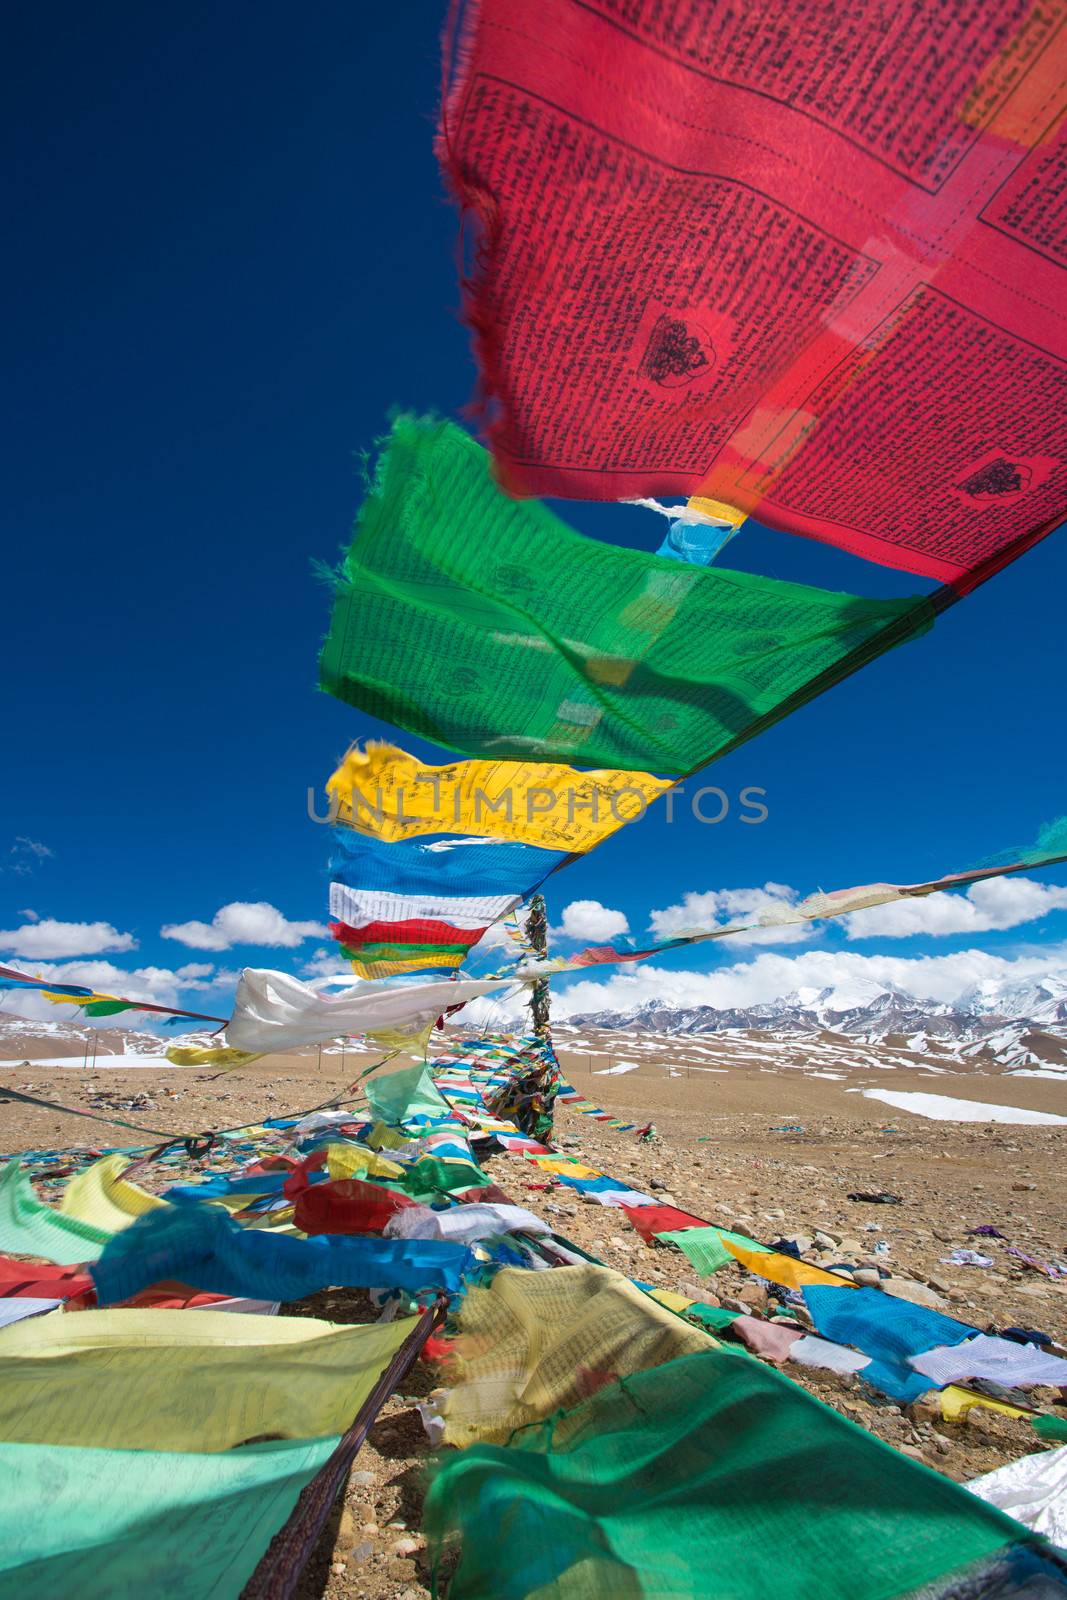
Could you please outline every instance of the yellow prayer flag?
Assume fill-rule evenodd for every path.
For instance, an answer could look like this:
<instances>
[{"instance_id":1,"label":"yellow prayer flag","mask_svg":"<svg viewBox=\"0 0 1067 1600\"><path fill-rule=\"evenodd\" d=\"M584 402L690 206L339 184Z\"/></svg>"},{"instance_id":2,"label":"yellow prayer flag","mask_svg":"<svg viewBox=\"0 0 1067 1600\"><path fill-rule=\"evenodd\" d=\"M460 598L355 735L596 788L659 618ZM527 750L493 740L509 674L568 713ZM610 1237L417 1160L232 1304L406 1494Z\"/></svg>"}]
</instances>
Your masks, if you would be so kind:
<instances>
[{"instance_id":1,"label":"yellow prayer flag","mask_svg":"<svg viewBox=\"0 0 1067 1600\"><path fill-rule=\"evenodd\" d=\"M179 1066L198 1066L203 1065L233 1067L242 1065L261 1059L262 1053L245 1052L228 1047L221 1046L216 1048L189 1046L173 1046L166 1051L166 1061Z\"/></svg>"},{"instance_id":2,"label":"yellow prayer flag","mask_svg":"<svg viewBox=\"0 0 1067 1600\"><path fill-rule=\"evenodd\" d=\"M724 1233L722 1240L723 1247L749 1271L781 1286L798 1290L806 1286L817 1285L842 1288L855 1286L847 1280L781 1252L750 1250L737 1244Z\"/></svg>"},{"instance_id":3,"label":"yellow prayer flag","mask_svg":"<svg viewBox=\"0 0 1067 1600\"><path fill-rule=\"evenodd\" d=\"M710 1347L709 1335L684 1323L612 1269L592 1265L564 1267L537 1273L510 1267L499 1271L488 1288L473 1288L459 1313L460 1336L454 1347L458 1382L449 1397L444 1440L460 1447L475 1441L505 1442L514 1428L544 1418L625 1376Z\"/></svg>"},{"instance_id":4,"label":"yellow prayer flag","mask_svg":"<svg viewBox=\"0 0 1067 1600\"><path fill-rule=\"evenodd\" d=\"M650 1291L652 1299L670 1311L681 1314L694 1302L691 1296L686 1296L673 1291L661 1289L654 1289Z\"/></svg>"},{"instance_id":5,"label":"yellow prayer flag","mask_svg":"<svg viewBox=\"0 0 1067 1600\"><path fill-rule=\"evenodd\" d=\"M129 1164L129 1159L121 1154L114 1154L97 1160L70 1180L60 1197L59 1212L113 1233L127 1227L140 1216L168 1203L120 1176Z\"/></svg>"},{"instance_id":6,"label":"yellow prayer flag","mask_svg":"<svg viewBox=\"0 0 1067 1600\"><path fill-rule=\"evenodd\" d=\"M326 784L340 823L388 842L435 832L454 832L516 841L551 849L585 853L644 812L648 804L672 787L672 780L655 778L652 774L608 769L584 772L563 764L469 760L431 767L390 744L369 741L365 750L354 745Z\"/></svg>"},{"instance_id":7,"label":"yellow prayer flag","mask_svg":"<svg viewBox=\"0 0 1067 1600\"><path fill-rule=\"evenodd\" d=\"M593 1179L603 1175L597 1169L593 1169L574 1161L552 1157L542 1157L532 1153L531 1158L542 1171L556 1175L563 1174L576 1179Z\"/></svg>"},{"instance_id":8,"label":"yellow prayer flag","mask_svg":"<svg viewBox=\"0 0 1067 1600\"><path fill-rule=\"evenodd\" d=\"M349 1328L309 1318L269 1317L224 1312L125 1308L28 1319L0 1330L0 1438L3 1442L202 1452L227 1450L262 1436L305 1438L342 1433L413 1325L412 1319Z\"/></svg>"},{"instance_id":9,"label":"yellow prayer flag","mask_svg":"<svg viewBox=\"0 0 1067 1600\"><path fill-rule=\"evenodd\" d=\"M393 1180L403 1177L406 1168L364 1147L352 1145L332 1144L327 1147L327 1168L330 1179L342 1179L369 1176Z\"/></svg>"},{"instance_id":10,"label":"yellow prayer flag","mask_svg":"<svg viewBox=\"0 0 1067 1600\"><path fill-rule=\"evenodd\" d=\"M1030 1417L1031 1413L1021 1408L967 1391L958 1386L950 1385L940 1392L941 1416L946 1420L955 1422L964 1420L968 1412L975 1406L981 1406L1011 1417Z\"/></svg>"}]
</instances>

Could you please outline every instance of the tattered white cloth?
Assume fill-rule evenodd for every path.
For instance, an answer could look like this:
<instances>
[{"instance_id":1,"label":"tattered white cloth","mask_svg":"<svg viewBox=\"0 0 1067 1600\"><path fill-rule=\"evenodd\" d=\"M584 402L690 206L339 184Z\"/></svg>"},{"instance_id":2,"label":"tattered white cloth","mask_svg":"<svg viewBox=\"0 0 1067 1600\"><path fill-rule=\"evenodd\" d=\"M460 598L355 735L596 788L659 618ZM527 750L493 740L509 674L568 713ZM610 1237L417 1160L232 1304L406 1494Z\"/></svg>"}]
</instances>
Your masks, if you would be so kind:
<instances>
[{"instance_id":1,"label":"tattered white cloth","mask_svg":"<svg viewBox=\"0 0 1067 1600\"><path fill-rule=\"evenodd\" d=\"M440 981L425 984L384 986L380 981L365 980L326 995L288 974L267 969L246 969L242 972L237 989L233 1015L226 1027L227 1044L239 1050L262 1053L290 1050L328 1042L345 1034L404 1033L415 1035L448 1009L506 985L511 979Z\"/></svg>"}]
</instances>

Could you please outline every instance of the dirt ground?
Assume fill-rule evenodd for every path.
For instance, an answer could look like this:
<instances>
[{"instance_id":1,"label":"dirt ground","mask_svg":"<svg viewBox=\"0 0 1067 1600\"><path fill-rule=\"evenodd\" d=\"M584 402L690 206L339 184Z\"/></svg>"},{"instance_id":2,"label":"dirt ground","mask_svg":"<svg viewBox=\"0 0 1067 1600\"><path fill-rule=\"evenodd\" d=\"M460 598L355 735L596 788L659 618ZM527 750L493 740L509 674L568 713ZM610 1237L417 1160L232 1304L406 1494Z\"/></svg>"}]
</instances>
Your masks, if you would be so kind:
<instances>
[{"instance_id":1,"label":"dirt ground","mask_svg":"<svg viewBox=\"0 0 1067 1600\"><path fill-rule=\"evenodd\" d=\"M557 1114L557 1139L567 1151L680 1208L769 1242L781 1234L821 1230L838 1244L833 1259L877 1260L898 1276L933 1287L950 1313L979 1327L1018 1325L1041 1329L1067 1345L1067 1282L1055 1283L1007 1254L1007 1244L968 1238L968 1228L990 1222L1029 1256L1062 1259L1067 1248L1067 1143L1063 1128L933 1122L844 1091L889 1077L875 1072L833 1082L790 1071L746 1070L674 1076L658 1057L621 1076L596 1072L600 1058L561 1052L575 1086L624 1120L655 1121L659 1138L650 1146L566 1107ZM96 1072L0 1064L0 1149L8 1153L84 1145L99 1150L153 1138L4 1099L5 1086L131 1121L153 1131L190 1133L309 1109L343 1090L375 1055L348 1052L346 1056L268 1058L225 1077L194 1069L127 1070L98 1066ZM432 1458L414 1402L439 1382L437 1369L419 1362L376 1421L298 1591L301 1600L323 1595L333 1600L414 1600L430 1592L419 1519L423 1485ZM928 1408L880 1403L854 1379L788 1366L790 1377L903 1452L961 1482L1043 1446L1028 1423L976 1407L962 1424L945 1423ZM758 1288L738 1266L701 1280L681 1253L668 1246L647 1247L619 1214L562 1190L531 1189L537 1175L514 1157L495 1156L487 1169L513 1199L544 1216L561 1235L628 1275L710 1301L759 1310ZM1063 1084L980 1075L937 1077L893 1072L892 1085L1063 1113ZM283 1310L351 1322L374 1315L360 1291L330 1290ZM946 1265L941 1259L957 1247L977 1245L995 1259L991 1268ZM872 1205L847 1200L849 1191L893 1191L902 1205ZM1056 1390L1037 1390L1033 1397L1046 1408L1067 1416ZM159 1169L142 1179L152 1188L174 1181L174 1170ZM882 1241L889 1253L869 1254Z\"/></svg>"}]
</instances>

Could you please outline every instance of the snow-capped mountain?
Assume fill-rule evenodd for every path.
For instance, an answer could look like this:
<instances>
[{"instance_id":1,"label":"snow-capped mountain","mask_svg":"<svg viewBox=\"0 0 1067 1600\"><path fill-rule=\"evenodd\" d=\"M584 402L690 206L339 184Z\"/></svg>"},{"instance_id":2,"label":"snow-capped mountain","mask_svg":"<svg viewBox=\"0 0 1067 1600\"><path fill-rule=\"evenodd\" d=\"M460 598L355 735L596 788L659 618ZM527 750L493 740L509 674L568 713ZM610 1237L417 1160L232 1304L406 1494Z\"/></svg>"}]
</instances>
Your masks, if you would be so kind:
<instances>
[{"instance_id":1,"label":"snow-capped mountain","mask_svg":"<svg viewBox=\"0 0 1067 1600\"><path fill-rule=\"evenodd\" d=\"M568 1017L567 1024L577 1027L650 1031L667 1035L719 1034L732 1031L757 1031L794 1037L836 1035L862 1044L891 1044L916 1055L947 1054L978 1067L984 1062L1005 1068L1067 1066L1067 980L1055 976L1028 982L983 982L952 1004L915 997L897 985L858 980L820 989L804 988L772 1001L741 1008L677 1007L655 999L624 1012L611 1010Z\"/></svg>"},{"instance_id":2,"label":"snow-capped mountain","mask_svg":"<svg viewBox=\"0 0 1067 1600\"><path fill-rule=\"evenodd\" d=\"M90 1051L94 1048L99 1056L162 1056L171 1040L150 1033L118 1028L88 1028L83 1024L50 1019L31 1019L0 1011L0 1062L72 1058L84 1053L88 1038ZM189 1035L184 1035L182 1043L189 1042Z\"/></svg>"}]
</instances>

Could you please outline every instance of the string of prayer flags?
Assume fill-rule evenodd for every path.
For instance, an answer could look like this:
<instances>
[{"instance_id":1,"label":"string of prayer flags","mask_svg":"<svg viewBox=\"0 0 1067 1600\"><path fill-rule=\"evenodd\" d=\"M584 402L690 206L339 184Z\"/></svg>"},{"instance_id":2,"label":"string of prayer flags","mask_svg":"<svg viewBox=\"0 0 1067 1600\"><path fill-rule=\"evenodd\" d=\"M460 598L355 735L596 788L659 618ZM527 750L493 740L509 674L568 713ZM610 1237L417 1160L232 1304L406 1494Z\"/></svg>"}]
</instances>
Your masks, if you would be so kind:
<instances>
[{"instance_id":1,"label":"string of prayer flags","mask_svg":"<svg viewBox=\"0 0 1067 1600\"><path fill-rule=\"evenodd\" d=\"M901 885L874 883L825 893L820 891L794 903L786 899L756 915L708 929L685 930L648 948L634 950L612 946L590 947L571 956L531 962L518 969L516 975L531 978L539 974L576 970L592 965L643 960L670 950L764 928L792 926L807 921L850 915L877 907L968 887L979 882L1025 870L1061 864L1067 860L1067 816L1043 825L1035 843L1006 851L975 867L917 884Z\"/></svg>"},{"instance_id":2,"label":"string of prayer flags","mask_svg":"<svg viewBox=\"0 0 1067 1600\"><path fill-rule=\"evenodd\" d=\"M641 817L648 805L672 785L646 772L609 770L579 771L567 765L536 760L471 760L435 766L420 762L394 745L369 740L364 748L354 745L326 784L338 820L347 827L386 843L440 833L443 825L458 828L466 835L486 837L496 863L493 882L478 893L511 888L529 869L514 870L515 854L503 851L503 844L526 846L521 861L538 864L539 856L529 856L530 850L586 853L628 823ZM449 863L442 861L441 890L449 876ZM438 840L426 847L444 856ZM378 887L370 877L366 886Z\"/></svg>"},{"instance_id":3,"label":"string of prayer flags","mask_svg":"<svg viewBox=\"0 0 1067 1600\"><path fill-rule=\"evenodd\" d=\"M0 989L10 987L41 991L44 997L57 1004L71 1004L81 1007L87 1015L101 1016L118 1014L126 1010L135 1010L161 1014L170 1017L222 1022L223 1019L189 1011L166 1007L148 1001L128 999L99 993L89 986L56 983L43 978L36 978L0 965Z\"/></svg>"},{"instance_id":4,"label":"string of prayer flags","mask_svg":"<svg viewBox=\"0 0 1067 1600\"><path fill-rule=\"evenodd\" d=\"M46 979L23 974L4 966L0 966L0 987L11 987L42 991L62 996L68 999L92 998L94 992L92 988L83 986L58 984Z\"/></svg>"},{"instance_id":5,"label":"string of prayer flags","mask_svg":"<svg viewBox=\"0 0 1067 1600\"><path fill-rule=\"evenodd\" d=\"M1062 317L1067 226L1057 202L1063 160L1067 43L1057 10L1018 0L940 12L935 57L922 30L863 6L844 18L838 8L767 0L756 9L631 0L478 0L453 32L438 150L451 189L479 232L477 269L466 289L498 471L511 493L601 499L690 494L692 509L757 515L765 524L963 588L1039 539L1067 515L1067 328Z\"/></svg>"},{"instance_id":6,"label":"string of prayer flags","mask_svg":"<svg viewBox=\"0 0 1067 1600\"><path fill-rule=\"evenodd\" d=\"M716 759L888 649L928 629L935 611L926 599L869 600L716 568L702 568L583 538L540 505L510 501L494 484L486 452L456 425L405 416L395 421L338 582L331 626L320 660L320 685L344 702L471 757L589 764L679 776Z\"/></svg>"}]
</instances>

